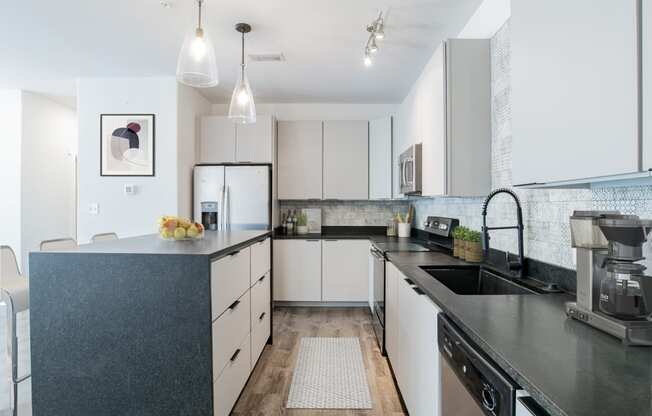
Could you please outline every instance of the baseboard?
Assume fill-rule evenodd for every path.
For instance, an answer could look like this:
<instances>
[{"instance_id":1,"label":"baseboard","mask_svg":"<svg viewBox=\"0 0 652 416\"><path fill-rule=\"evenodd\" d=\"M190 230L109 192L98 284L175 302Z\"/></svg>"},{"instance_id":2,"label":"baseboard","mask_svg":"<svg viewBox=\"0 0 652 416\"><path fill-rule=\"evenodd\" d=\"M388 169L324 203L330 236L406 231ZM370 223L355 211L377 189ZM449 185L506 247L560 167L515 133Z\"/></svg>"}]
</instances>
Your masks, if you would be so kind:
<instances>
[{"instance_id":1,"label":"baseboard","mask_svg":"<svg viewBox=\"0 0 652 416\"><path fill-rule=\"evenodd\" d=\"M358 308L369 308L368 302L323 302L319 301L313 302L306 302L284 301L274 301L274 306L285 307L310 307L329 308L344 307L349 308L353 307Z\"/></svg>"}]
</instances>

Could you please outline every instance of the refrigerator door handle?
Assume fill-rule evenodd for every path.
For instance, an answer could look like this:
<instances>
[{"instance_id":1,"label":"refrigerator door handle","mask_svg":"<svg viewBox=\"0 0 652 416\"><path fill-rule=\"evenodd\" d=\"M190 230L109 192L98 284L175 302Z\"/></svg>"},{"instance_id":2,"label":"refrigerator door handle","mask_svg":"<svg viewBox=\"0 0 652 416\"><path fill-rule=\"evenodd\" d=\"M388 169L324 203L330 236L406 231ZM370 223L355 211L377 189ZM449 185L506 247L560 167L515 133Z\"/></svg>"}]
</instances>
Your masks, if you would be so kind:
<instances>
[{"instance_id":1,"label":"refrigerator door handle","mask_svg":"<svg viewBox=\"0 0 652 416\"><path fill-rule=\"evenodd\" d=\"M230 188L228 185L224 187L226 188L225 195L225 203L224 207L225 215L225 228L230 228L230 202L231 204L230 197Z\"/></svg>"},{"instance_id":2,"label":"refrigerator door handle","mask_svg":"<svg viewBox=\"0 0 652 416\"><path fill-rule=\"evenodd\" d=\"M225 208L225 188L223 185L221 188L221 200L220 204L219 221L219 229L224 229Z\"/></svg>"}]
</instances>

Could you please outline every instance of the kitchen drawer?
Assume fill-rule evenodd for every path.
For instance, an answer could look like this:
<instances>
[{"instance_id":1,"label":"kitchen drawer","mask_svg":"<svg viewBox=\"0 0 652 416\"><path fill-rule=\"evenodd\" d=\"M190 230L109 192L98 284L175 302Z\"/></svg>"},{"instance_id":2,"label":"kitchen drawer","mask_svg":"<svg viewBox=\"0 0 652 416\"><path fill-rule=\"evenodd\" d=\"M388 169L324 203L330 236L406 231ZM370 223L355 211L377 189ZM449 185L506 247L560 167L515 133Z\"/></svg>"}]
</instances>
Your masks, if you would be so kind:
<instances>
[{"instance_id":1,"label":"kitchen drawer","mask_svg":"<svg viewBox=\"0 0 652 416\"><path fill-rule=\"evenodd\" d=\"M263 312L269 313L271 298L270 300L271 292L271 281L270 273L268 272L253 284L251 291L251 317L252 327L253 329L253 324Z\"/></svg>"},{"instance_id":2,"label":"kitchen drawer","mask_svg":"<svg viewBox=\"0 0 652 416\"><path fill-rule=\"evenodd\" d=\"M251 326L251 322L250 318L251 308L250 292L248 291L229 307L212 325L212 348L213 370L213 380L217 379L227 364L235 349L250 332Z\"/></svg>"},{"instance_id":3,"label":"kitchen drawer","mask_svg":"<svg viewBox=\"0 0 652 416\"><path fill-rule=\"evenodd\" d=\"M251 349L250 344L251 340L248 334L245 340L236 348L231 352L229 360L224 370L218 379L214 382L213 387L214 416L228 416L232 409L248 379L251 369Z\"/></svg>"},{"instance_id":4,"label":"kitchen drawer","mask_svg":"<svg viewBox=\"0 0 652 416\"><path fill-rule=\"evenodd\" d=\"M258 360L269 338L271 331L270 323L271 321L270 305L268 301L266 310L265 310L257 315L252 315L251 349L251 364L253 368Z\"/></svg>"},{"instance_id":5,"label":"kitchen drawer","mask_svg":"<svg viewBox=\"0 0 652 416\"><path fill-rule=\"evenodd\" d=\"M254 243L251 247L251 285L253 286L259 278L266 274L270 270L271 264L271 253L270 249L271 239L268 238L260 242Z\"/></svg>"},{"instance_id":6,"label":"kitchen drawer","mask_svg":"<svg viewBox=\"0 0 652 416\"><path fill-rule=\"evenodd\" d=\"M237 299L250 287L250 248L247 247L239 251L215 261L211 265L211 291L212 319L214 320L219 316Z\"/></svg>"}]
</instances>

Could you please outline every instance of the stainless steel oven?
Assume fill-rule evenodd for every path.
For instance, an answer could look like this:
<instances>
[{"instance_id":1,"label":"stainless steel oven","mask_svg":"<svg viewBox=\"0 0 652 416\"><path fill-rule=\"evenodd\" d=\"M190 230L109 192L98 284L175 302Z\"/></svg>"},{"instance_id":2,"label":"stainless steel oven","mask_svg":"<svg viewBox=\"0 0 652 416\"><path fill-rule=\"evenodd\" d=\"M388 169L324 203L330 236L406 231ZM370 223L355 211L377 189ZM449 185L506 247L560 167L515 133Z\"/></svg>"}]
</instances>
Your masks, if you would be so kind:
<instances>
[{"instance_id":1,"label":"stainless steel oven","mask_svg":"<svg viewBox=\"0 0 652 416\"><path fill-rule=\"evenodd\" d=\"M409 195L421 193L422 158L422 146L421 143L412 145L399 156L399 177L400 193Z\"/></svg>"},{"instance_id":2,"label":"stainless steel oven","mask_svg":"<svg viewBox=\"0 0 652 416\"><path fill-rule=\"evenodd\" d=\"M385 319L385 254L372 245L370 249L370 258L372 267L373 279L373 301L371 307L371 311L374 331L382 354L385 355L384 335Z\"/></svg>"}]
</instances>

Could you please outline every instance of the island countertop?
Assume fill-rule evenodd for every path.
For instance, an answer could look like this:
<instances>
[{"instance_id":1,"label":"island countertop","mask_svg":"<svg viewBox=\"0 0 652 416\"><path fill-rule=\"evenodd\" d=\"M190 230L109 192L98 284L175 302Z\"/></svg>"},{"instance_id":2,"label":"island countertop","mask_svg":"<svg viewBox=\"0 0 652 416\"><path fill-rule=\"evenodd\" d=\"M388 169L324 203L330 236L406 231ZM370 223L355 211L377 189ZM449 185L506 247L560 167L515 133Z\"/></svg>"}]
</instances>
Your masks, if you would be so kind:
<instances>
[{"instance_id":1,"label":"island countertop","mask_svg":"<svg viewBox=\"0 0 652 416\"><path fill-rule=\"evenodd\" d=\"M100 241L90 244L79 245L76 249L56 251L61 252L93 253L100 254L157 254L180 255L207 255L213 257L224 255L250 244L255 241L271 235L271 230L228 230L224 231L206 231L201 239L183 241L167 240L162 239L156 234L152 234L113 240Z\"/></svg>"}]
</instances>

